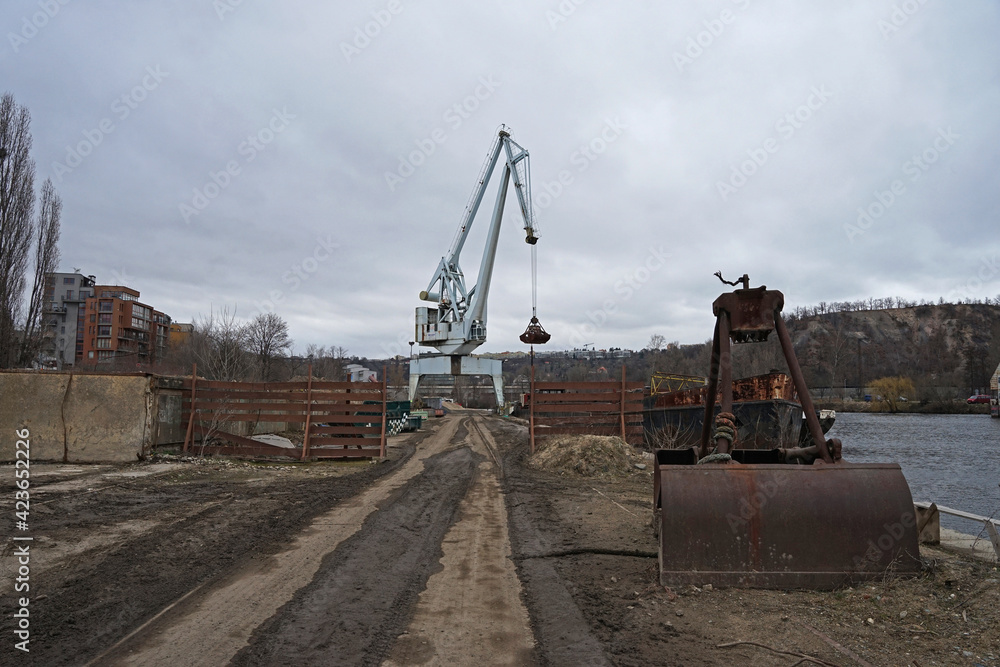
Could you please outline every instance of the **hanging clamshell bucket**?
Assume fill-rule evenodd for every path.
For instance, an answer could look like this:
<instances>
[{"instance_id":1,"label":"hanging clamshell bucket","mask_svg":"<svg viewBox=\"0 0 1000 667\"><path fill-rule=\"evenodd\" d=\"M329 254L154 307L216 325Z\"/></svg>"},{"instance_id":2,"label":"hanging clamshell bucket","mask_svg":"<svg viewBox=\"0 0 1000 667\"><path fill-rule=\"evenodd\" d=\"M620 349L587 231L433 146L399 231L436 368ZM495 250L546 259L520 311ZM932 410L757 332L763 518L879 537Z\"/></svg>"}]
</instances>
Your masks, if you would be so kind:
<instances>
[{"instance_id":1,"label":"hanging clamshell bucket","mask_svg":"<svg viewBox=\"0 0 1000 667\"><path fill-rule=\"evenodd\" d=\"M523 343L532 345L539 344L546 344L552 336L544 330L536 316L532 318L525 331L521 334L519 338Z\"/></svg>"}]
</instances>

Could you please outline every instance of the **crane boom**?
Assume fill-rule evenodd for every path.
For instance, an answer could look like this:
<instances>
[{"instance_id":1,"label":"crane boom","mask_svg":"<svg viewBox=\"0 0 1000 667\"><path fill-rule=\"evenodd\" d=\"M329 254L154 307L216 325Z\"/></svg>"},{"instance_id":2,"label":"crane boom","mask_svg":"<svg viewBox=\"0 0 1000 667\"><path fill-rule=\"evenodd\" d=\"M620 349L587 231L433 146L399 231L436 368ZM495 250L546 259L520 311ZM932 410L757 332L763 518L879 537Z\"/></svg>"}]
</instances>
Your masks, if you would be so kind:
<instances>
[{"instance_id":1,"label":"crane boom","mask_svg":"<svg viewBox=\"0 0 1000 667\"><path fill-rule=\"evenodd\" d=\"M501 128L493 145L448 254L442 258L426 290L420 293L421 300L436 303L436 308L420 307L416 309L416 341L421 345L435 347L443 355L468 355L486 340L487 306L499 235L509 183L513 181L528 244L534 245L538 239L531 200L529 152L512 139L508 130ZM492 176L500 160L504 156L501 179L476 284L467 289L459 260Z\"/></svg>"}]
</instances>

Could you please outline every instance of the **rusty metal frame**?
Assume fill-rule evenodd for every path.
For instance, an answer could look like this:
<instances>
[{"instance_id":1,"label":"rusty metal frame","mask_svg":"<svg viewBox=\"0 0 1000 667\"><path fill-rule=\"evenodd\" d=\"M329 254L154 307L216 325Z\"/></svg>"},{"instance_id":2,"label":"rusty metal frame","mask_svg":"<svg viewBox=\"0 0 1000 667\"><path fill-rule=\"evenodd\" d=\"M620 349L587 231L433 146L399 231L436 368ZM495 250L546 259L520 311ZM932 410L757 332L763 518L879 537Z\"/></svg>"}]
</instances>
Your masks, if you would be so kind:
<instances>
[{"instance_id":1,"label":"rusty metal frame","mask_svg":"<svg viewBox=\"0 0 1000 667\"><path fill-rule=\"evenodd\" d=\"M707 378L699 376L690 376L675 374L658 372L654 372L651 377L650 390L651 396L676 392L696 387L704 387L707 383Z\"/></svg>"},{"instance_id":2,"label":"rusty metal frame","mask_svg":"<svg viewBox=\"0 0 1000 667\"><path fill-rule=\"evenodd\" d=\"M721 295L712 305L717 319L713 338L711 363L700 446L700 457L708 456L713 447L720 453L728 453L731 446L723 437L710 443L717 391L721 383L721 408L723 412L732 412L732 369L731 340L739 342L759 342L765 340L772 330L776 332L808 425L810 434L821 458L828 463L835 463L834 457L830 452L789 335L780 313L784 300L782 292L761 288L743 289Z\"/></svg>"}]
</instances>

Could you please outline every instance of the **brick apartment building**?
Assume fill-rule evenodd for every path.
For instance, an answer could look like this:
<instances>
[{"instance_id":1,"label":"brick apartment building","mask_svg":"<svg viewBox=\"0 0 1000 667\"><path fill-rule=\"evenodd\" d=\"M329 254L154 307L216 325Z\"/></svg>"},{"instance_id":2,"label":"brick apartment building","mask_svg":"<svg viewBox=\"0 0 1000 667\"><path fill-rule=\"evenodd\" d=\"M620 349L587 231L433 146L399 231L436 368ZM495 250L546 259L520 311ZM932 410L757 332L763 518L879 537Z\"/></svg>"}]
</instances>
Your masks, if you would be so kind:
<instances>
[{"instance_id":1,"label":"brick apartment building","mask_svg":"<svg viewBox=\"0 0 1000 667\"><path fill-rule=\"evenodd\" d=\"M137 365L147 365L163 358L169 345L170 317L139 300L140 292L124 286L97 285L94 276L83 276L78 273L53 273L46 276L44 313L47 330L46 342L43 351L47 364L60 368L73 365L133 361Z\"/></svg>"},{"instance_id":2,"label":"brick apartment building","mask_svg":"<svg viewBox=\"0 0 1000 667\"><path fill-rule=\"evenodd\" d=\"M83 326L83 338L82 355L77 360L86 363L134 359L137 364L150 364L163 357L167 349L170 317L139 301L140 292L124 286L96 285L93 289L93 295L86 300L86 311Z\"/></svg>"}]
</instances>

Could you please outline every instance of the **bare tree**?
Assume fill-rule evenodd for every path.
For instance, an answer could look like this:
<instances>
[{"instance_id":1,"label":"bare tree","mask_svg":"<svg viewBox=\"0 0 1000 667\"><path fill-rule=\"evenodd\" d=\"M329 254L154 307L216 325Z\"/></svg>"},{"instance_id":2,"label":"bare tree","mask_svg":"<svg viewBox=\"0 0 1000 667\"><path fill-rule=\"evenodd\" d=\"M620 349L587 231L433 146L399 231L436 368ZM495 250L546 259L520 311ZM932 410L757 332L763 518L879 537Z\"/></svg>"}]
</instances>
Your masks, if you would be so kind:
<instances>
[{"instance_id":1,"label":"bare tree","mask_svg":"<svg viewBox=\"0 0 1000 667\"><path fill-rule=\"evenodd\" d=\"M773 335L765 342L737 344L731 346L731 350L733 369L733 377L737 379L770 373L774 371L787 373L787 365L777 336Z\"/></svg>"},{"instance_id":2,"label":"bare tree","mask_svg":"<svg viewBox=\"0 0 1000 667\"><path fill-rule=\"evenodd\" d=\"M58 247L62 203L61 198L57 195L50 179L46 179L42 187L39 202L39 213L36 225L34 278L28 301L28 307L25 318L18 365L27 366L36 360L41 348L43 333L41 324L42 320L43 300L46 275L55 271L58 267L60 253Z\"/></svg>"},{"instance_id":3,"label":"bare tree","mask_svg":"<svg viewBox=\"0 0 1000 667\"><path fill-rule=\"evenodd\" d=\"M311 344L307 346L307 354L312 361L314 377L320 377L330 381L343 381L347 378L344 368L347 358L347 349L341 346L332 346L328 347Z\"/></svg>"},{"instance_id":4,"label":"bare tree","mask_svg":"<svg viewBox=\"0 0 1000 667\"><path fill-rule=\"evenodd\" d=\"M280 316L272 312L258 314L246 327L247 341L250 352L254 356L257 375L260 380L269 381L273 379L274 362L276 358L284 357L294 342L288 337L288 325Z\"/></svg>"},{"instance_id":5,"label":"bare tree","mask_svg":"<svg viewBox=\"0 0 1000 667\"><path fill-rule=\"evenodd\" d=\"M666 338L661 334L652 334L649 341L646 346L645 349L653 351L661 351L666 345Z\"/></svg>"},{"instance_id":6,"label":"bare tree","mask_svg":"<svg viewBox=\"0 0 1000 667\"><path fill-rule=\"evenodd\" d=\"M235 309L231 312L227 306L195 321L192 336L192 346L196 360L205 376L212 380L227 381L240 381L247 380L251 374L252 360L247 347L247 326L236 321Z\"/></svg>"},{"instance_id":7,"label":"bare tree","mask_svg":"<svg viewBox=\"0 0 1000 667\"><path fill-rule=\"evenodd\" d=\"M16 360L16 340L18 323L21 317L24 286L33 229L34 187L35 165L29 153L32 145L30 129L30 115L25 107L18 106L9 92L0 97L0 368L10 367Z\"/></svg>"}]
</instances>

